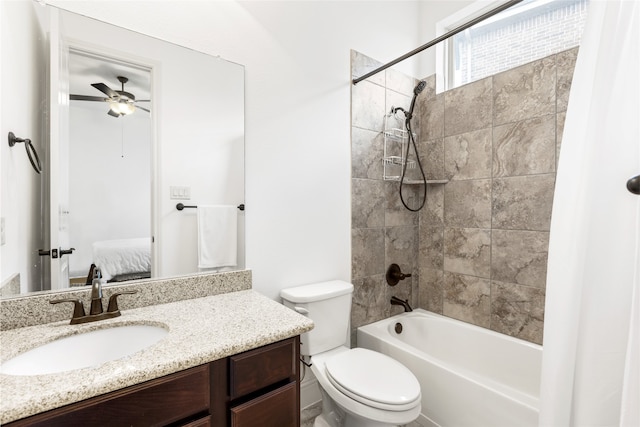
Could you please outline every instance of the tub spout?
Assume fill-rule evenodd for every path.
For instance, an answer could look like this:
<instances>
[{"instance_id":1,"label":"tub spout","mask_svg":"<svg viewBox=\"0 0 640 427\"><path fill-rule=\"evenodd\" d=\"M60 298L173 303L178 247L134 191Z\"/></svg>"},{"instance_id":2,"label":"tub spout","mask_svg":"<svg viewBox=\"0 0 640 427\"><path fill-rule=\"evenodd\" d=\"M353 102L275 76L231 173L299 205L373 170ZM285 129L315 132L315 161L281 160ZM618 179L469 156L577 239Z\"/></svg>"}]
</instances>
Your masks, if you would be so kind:
<instances>
[{"instance_id":1,"label":"tub spout","mask_svg":"<svg viewBox=\"0 0 640 427\"><path fill-rule=\"evenodd\" d=\"M407 300L402 300L394 296L392 296L390 302L393 305L398 305L403 306L405 312L409 312L413 311Z\"/></svg>"}]
</instances>

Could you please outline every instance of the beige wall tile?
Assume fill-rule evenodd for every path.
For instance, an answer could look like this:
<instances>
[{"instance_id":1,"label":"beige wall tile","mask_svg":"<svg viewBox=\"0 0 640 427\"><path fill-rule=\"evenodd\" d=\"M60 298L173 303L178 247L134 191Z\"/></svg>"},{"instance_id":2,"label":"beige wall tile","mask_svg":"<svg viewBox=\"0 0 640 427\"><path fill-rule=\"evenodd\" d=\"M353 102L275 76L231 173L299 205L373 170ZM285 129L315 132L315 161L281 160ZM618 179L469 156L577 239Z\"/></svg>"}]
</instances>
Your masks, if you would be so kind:
<instances>
[{"instance_id":1,"label":"beige wall tile","mask_svg":"<svg viewBox=\"0 0 640 427\"><path fill-rule=\"evenodd\" d=\"M444 243L444 228L441 226L430 227L425 225L421 225L419 231L419 266L430 269L443 269Z\"/></svg>"},{"instance_id":2,"label":"beige wall tile","mask_svg":"<svg viewBox=\"0 0 640 427\"><path fill-rule=\"evenodd\" d=\"M363 81L356 85L352 85L352 126L379 132L383 131L383 118L386 113L385 104L385 88L367 81Z\"/></svg>"},{"instance_id":3,"label":"beige wall tile","mask_svg":"<svg viewBox=\"0 0 640 427\"><path fill-rule=\"evenodd\" d=\"M423 96L421 94L417 99L416 103L415 116L418 121L418 140L432 140L438 138L443 138L444 132L445 95L441 94L433 97Z\"/></svg>"},{"instance_id":4,"label":"beige wall tile","mask_svg":"<svg viewBox=\"0 0 640 427\"><path fill-rule=\"evenodd\" d=\"M444 185L437 184L435 185L427 185L427 201L424 208L420 212L420 225L444 225Z\"/></svg>"},{"instance_id":5,"label":"beige wall tile","mask_svg":"<svg viewBox=\"0 0 640 427\"><path fill-rule=\"evenodd\" d=\"M384 196L386 205L385 216L385 227L406 226L417 226L419 222L419 213L410 211L403 206L399 196L400 183L392 181L384 181L385 191ZM424 198L423 192L421 186L411 185L403 185L403 196L406 202L411 206L417 206Z\"/></svg>"},{"instance_id":6,"label":"beige wall tile","mask_svg":"<svg viewBox=\"0 0 640 427\"><path fill-rule=\"evenodd\" d=\"M487 179L479 180L451 181L444 186L444 221L446 226L455 227L464 227L487 228L491 228L491 180Z\"/></svg>"},{"instance_id":7,"label":"beige wall tile","mask_svg":"<svg viewBox=\"0 0 640 427\"><path fill-rule=\"evenodd\" d=\"M505 229L534 230L549 231L550 223L553 199L553 194L555 182L555 174L544 174L494 179L492 193L492 223L494 228Z\"/></svg>"},{"instance_id":8,"label":"beige wall tile","mask_svg":"<svg viewBox=\"0 0 640 427\"><path fill-rule=\"evenodd\" d=\"M352 229L352 280L385 273L385 235L383 227L373 229Z\"/></svg>"},{"instance_id":9,"label":"beige wall tile","mask_svg":"<svg viewBox=\"0 0 640 427\"><path fill-rule=\"evenodd\" d=\"M493 108L492 91L492 78L486 78L445 92L445 115L444 120L445 124L444 128L445 136L449 136L486 128L492 125L492 112Z\"/></svg>"},{"instance_id":10,"label":"beige wall tile","mask_svg":"<svg viewBox=\"0 0 640 427\"><path fill-rule=\"evenodd\" d=\"M420 267L419 303L419 307L439 314L443 313L444 274L442 270L430 269Z\"/></svg>"},{"instance_id":11,"label":"beige wall tile","mask_svg":"<svg viewBox=\"0 0 640 427\"><path fill-rule=\"evenodd\" d=\"M351 147L352 159L352 178L356 178L383 179L383 167L382 163L383 153L383 137L382 133L353 127L351 139L352 143Z\"/></svg>"},{"instance_id":12,"label":"beige wall tile","mask_svg":"<svg viewBox=\"0 0 640 427\"><path fill-rule=\"evenodd\" d=\"M491 273L491 231L487 229L469 228L450 228L448 227L444 229L444 261L443 263L445 272L450 272L486 278L489 278Z\"/></svg>"},{"instance_id":13,"label":"beige wall tile","mask_svg":"<svg viewBox=\"0 0 640 427\"><path fill-rule=\"evenodd\" d=\"M543 342L543 330L545 295L544 290L508 283L492 281L491 286L492 303L491 308L491 329L498 332L539 344Z\"/></svg>"},{"instance_id":14,"label":"beige wall tile","mask_svg":"<svg viewBox=\"0 0 640 427\"><path fill-rule=\"evenodd\" d=\"M418 231L418 227L390 227L385 229L385 261L384 266L385 272L387 266L393 263L398 264L403 272L411 274L415 272L417 263L418 245L417 246Z\"/></svg>"},{"instance_id":15,"label":"beige wall tile","mask_svg":"<svg viewBox=\"0 0 640 427\"><path fill-rule=\"evenodd\" d=\"M498 125L555 113L556 77L555 55L541 59L498 74L493 77L494 93L494 100L493 121L494 125Z\"/></svg>"},{"instance_id":16,"label":"beige wall tile","mask_svg":"<svg viewBox=\"0 0 640 427\"><path fill-rule=\"evenodd\" d=\"M384 64L354 50L351 50L351 70L352 78L357 78L362 76L368 72L372 71L382 65ZM381 72L374 75L367 79L366 81L374 83L383 86L385 83L385 73Z\"/></svg>"},{"instance_id":17,"label":"beige wall tile","mask_svg":"<svg viewBox=\"0 0 640 427\"><path fill-rule=\"evenodd\" d=\"M418 145L418 151L420 155L422 166L427 180L440 180L445 179L444 166L444 140L441 138L429 141L422 140ZM422 179L421 174L419 179Z\"/></svg>"},{"instance_id":18,"label":"beige wall tile","mask_svg":"<svg viewBox=\"0 0 640 427\"><path fill-rule=\"evenodd\" d=\"M491 289L489 280L476 277L444 272L444 287L443 310L444 315L450 317L477 325L482 327L489 328L491 319L491 299L490 297Z\"/></svg>"},{"instance_id":19,"label":"beige wall tile","mask_svg":"<svg viewBox=\"0 0 640 427\"><path fill-rule=\"evenodd\" d=\"M385 77L385 82L386 88L399 93L410 96L413 96L413 91L418 82L418 80L413 77L392 68L390 68L384 71Z\"/></svg>"},{"instance_id":20,"label":"beige wall tile","mask_svg":"<svg viewBox=\"0 0 640 427\"><path fill-rule=\"evenodd\" d=\"M506 230L499 230L493 229L492 234L491 259L491 278L500 281L541 288L545 288L547 267L549 232Z\"/></svg>"},{"instance_id":21,"label":"beige wall tile","mask_svg":"<svg viewBox=\"0 0 640 427\"><path fill-rule=\"evenodd\" d=\"M556 119L555 114L533 118L496 127L493 132L493 177L525 175L555 172L556 128Z\"/></svg>"},{"instance_id":22,"label":"beige wall tile","mask_svg":"<svg viewBox=\"0 0 640 427\"><path fill-rule=\"evenodd\" d=\"M367 179L352 179L352 228L363 228L384 227L385 219L385 199L380 195L384 194L384 181Z\"/></svg>"},{"instance_id":23,"label":"beige wall tile","mask_svg":"<svg viewBox=\"0 0 640 427\"><path fill-rule=\"evenodd\" d=\"M445 179L457 180L487 178L491 178L492 156L492 128L478 130L444 138L444 159Z\"/></svg>"},{"instance_id":24,"label":"beige wall tile","mask_svg":"<svg viewBox=\"0 0 640 427\"><path fill-rule=\"evenodd\" d=\"M389 286L385 282L384 275L375 275L353 281L354 291L352 298L351 327L355 328L387 317L389 313L389 302L386 298L385 287Z\"/></svg>"}]
</instances>

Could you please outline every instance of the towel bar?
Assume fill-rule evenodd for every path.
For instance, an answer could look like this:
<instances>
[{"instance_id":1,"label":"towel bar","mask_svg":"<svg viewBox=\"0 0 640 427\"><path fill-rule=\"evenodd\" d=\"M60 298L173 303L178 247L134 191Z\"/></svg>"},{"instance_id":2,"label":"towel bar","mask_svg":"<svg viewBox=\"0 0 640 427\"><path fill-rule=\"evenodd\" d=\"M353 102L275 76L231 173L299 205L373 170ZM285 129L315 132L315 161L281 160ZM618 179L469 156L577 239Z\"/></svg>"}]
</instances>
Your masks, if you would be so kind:
<instances>
[{"instance_id":1,"label":"towel bar","mask_svg":"<svg viewBox=\"0 0 640 427\"><path fill-rule=\"evenodd\" d=\"M197 205L184 205L183 203L179 203L176 205L176 209L180 211L181 211L186 208L197 208ZM243 204L241 204L236 207L240 210L243 211L245 210L245 205Z\"/></svg>"}]
</instances>

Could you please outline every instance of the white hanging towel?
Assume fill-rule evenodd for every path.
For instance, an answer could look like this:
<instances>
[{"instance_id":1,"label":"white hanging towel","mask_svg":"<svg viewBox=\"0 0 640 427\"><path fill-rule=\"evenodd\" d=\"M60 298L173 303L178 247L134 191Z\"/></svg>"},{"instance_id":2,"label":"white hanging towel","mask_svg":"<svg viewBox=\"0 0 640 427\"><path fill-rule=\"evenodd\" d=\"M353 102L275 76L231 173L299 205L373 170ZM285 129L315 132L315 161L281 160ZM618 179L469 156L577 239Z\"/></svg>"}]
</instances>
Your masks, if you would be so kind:
<instances>
[{"instance_id":1,"label":"white hanging towel","mask_svg":"<svg viewBox=\"0 0 640 427\"><path fill-rule=\"evenodd\" d=\"M199 205L197 209L198 231L198 268L216 268L237 265L237 207L229 205Z\"/></svg>"}]
</instances>

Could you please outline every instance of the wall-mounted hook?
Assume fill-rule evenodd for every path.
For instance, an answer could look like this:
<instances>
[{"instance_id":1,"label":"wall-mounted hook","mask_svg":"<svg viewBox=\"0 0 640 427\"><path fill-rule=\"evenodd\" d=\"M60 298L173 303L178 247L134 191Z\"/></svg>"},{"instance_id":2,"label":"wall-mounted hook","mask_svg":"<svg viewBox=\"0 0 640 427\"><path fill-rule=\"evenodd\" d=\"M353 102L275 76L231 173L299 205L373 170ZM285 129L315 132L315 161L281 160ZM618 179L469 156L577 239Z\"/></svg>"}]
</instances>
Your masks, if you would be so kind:
<instances>
[{"instance_id":1,"label":"wall-mounted hook","mask_svg":"<svg viewBox=\"0 0 640 427\"><path fill-rule=\"evenodd\" d=\"M404 280L406 278L411 277L411 274L403 274L400 269L399 265L394 263L390 265L386 273L386 280L389 286L393 286L397 285L400 280Z\"/></svg>"},{"instance_id":2,"label":"wall-mounted hook","mask_svg":"<svg viewBox=\"0 0 640 427\"><path fill-rule=\"evenodd\" d=\"M32 166L36 173L40 174L42 170L41 162L33 145L30 139L17 138L13 132L8 132L8 142L10 147L12 147L17 143L24 143L26 151Z\"/></svg>"}]
</instances>

